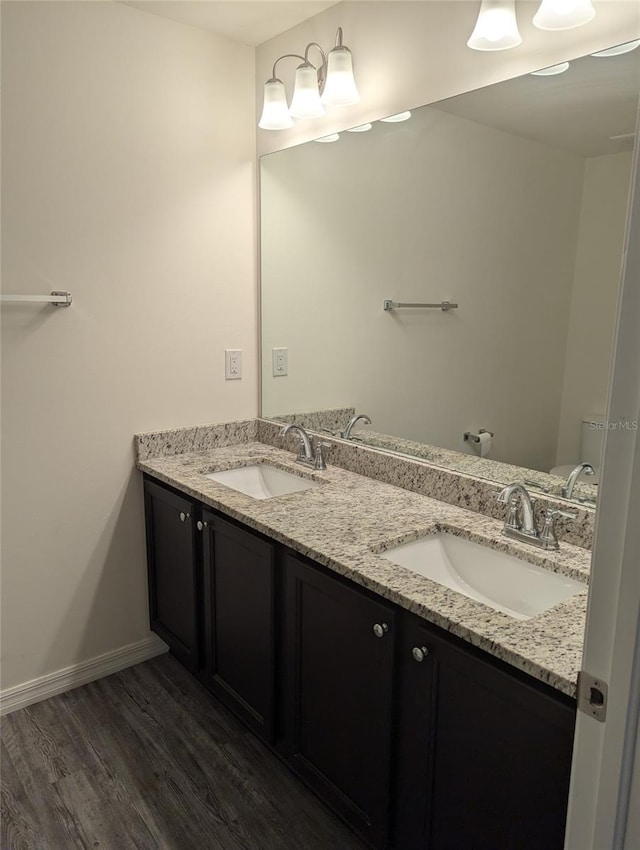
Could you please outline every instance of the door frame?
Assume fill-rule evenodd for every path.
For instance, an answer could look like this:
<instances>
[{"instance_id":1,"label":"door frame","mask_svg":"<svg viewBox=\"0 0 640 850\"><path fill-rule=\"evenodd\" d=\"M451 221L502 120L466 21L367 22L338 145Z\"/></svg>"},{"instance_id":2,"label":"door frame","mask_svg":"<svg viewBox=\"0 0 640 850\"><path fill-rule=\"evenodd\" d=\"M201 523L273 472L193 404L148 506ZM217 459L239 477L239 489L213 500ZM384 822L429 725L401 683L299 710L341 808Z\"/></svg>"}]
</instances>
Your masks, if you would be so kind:
<instances>
[{"instance_id":1,"label":"door frame","mask_svg":"<svg viewBox=\"0 0 640 850\"><path fill-rule=\"evenodd\" d=\"M582 668L608 683L608 703L605 723L578 711L565 850L631 850L640 846L640 750L638 743L640 707L640 443L638 425L640 417L640 160L640 115L637 128L613 356L611 366L605 439L595 536ZM617 423L630 423L628 430Z\"/></svg>"}]
</instances>

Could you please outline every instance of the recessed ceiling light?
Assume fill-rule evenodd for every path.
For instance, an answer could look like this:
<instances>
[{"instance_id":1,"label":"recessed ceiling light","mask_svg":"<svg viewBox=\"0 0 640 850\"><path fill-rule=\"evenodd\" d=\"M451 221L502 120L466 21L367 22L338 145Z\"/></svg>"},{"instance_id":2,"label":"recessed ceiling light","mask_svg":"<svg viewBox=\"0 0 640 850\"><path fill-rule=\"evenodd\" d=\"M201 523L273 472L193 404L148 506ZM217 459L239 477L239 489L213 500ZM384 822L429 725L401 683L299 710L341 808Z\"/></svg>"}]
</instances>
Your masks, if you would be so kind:
<instances>
[{"instance_id":1,"label":"recessed ceiling light","mask_svg":"<svg viewBox=\"0 0 640 850\"><path fill-rule=\"evenodd\" d=\"M314 140L314 141L322 143L328 143L338 141L340 137L338 133L334 133Z\"/></svg>"},{"instance_id":2,"label":"recessed ceiling light","mask_svg":"<svg viewBox=\"0 0 640 850\"><path fill-rule=\"evenodd\" d=\"M411 111L405 111L385 118L379 119L383 122L388 123L395 123L404 121L408 120L411 116Z\"/></svg>"},{"instance_id":3,"label":"recessed ceiling light","mask_svg":"<svg viewBox=\"0 0 640 850\"><path fill-rule=\"evenodd\" d=\"M531 75L538 76L550 76L557 75L563 73L568 70L570 66L570 62L564 62L562 63L547 67L531 73Z\"/></svg>"},{"instance_id":4,"label":"recessed ceiling light","mask_svg":"<svg viewBox=\"0 0 640 850\"><path fill-rule=\"evenodd\" d=\"M372 123L366 123L361 125L348 129L348 132L355 132L353 133L366 132L372 128Z\"/></svg>"},{"instance_id":5,"label":"recessed ceiling light","mask_svg":"<svg viewBox=\"0 0 640 850\"><path fill-rule=\"evenodd\" d=\"M628 42L591 54L594 57L608 57L621 55L632 51L640 46L640 39Z\"/></svg>"}]
</instances>

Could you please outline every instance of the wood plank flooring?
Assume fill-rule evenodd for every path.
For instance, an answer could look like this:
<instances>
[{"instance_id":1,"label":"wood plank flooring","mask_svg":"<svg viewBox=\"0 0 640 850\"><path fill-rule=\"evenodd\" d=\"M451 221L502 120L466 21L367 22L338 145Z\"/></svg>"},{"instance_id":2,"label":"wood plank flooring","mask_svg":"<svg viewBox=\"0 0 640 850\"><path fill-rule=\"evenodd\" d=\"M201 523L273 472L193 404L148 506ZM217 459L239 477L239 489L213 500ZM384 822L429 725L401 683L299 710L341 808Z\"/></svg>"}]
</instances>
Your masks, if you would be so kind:
<instances>
[{"instance_id":1,"label":"wood plank flooring","mask_svg":"<svg viewBox=\"0 0 640 850\"><path fill-rule=\"evenodd\" d=\"M111 850L364 850L364 845L293 777L289 770L168 654L6 716L0 732L2 784L0 850L66 850L72 848Z\"/></svg>"}]
</instances>

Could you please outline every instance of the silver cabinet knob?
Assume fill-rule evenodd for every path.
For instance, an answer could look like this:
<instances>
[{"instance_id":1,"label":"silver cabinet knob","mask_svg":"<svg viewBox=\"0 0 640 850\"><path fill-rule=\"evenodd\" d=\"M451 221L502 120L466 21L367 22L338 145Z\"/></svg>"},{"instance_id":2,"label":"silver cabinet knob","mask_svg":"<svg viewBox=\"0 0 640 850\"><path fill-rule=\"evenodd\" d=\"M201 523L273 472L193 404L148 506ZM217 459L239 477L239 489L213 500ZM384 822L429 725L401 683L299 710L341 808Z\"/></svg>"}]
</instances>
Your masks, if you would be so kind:
<instances>
[{"instance_id":1,"label":"silver cabinet knob","mask_svg":"<svg viewBox=\"0 0 640 850\"><path fill-rule=\"evenodd\" d=\"M188 513L180 512L179 517L181 522L185 522L185 520L190 518L190 514Z\"/></svg>"},{"instance_id":2,"label":"silver cabinet knob","mask_svg":"<svg viewBox=\"0 0 640 850\"><path fill-rule=\"evenodd\" d=\"M203 531L203 529L208 527L208 525L206 521L198 521L197 523L197 527L198 531Z\"/></svg>"},{"instance_id":3,"label":"silver cabinet knob","mask_svg":"<svg viewBox=\"0 0 640 850\"><path fill-rule=\"evenodd\" d=\"M381 638L388 632L388 626L386 623L378 624L376 623L373 627L373 631L376 637Z\"/></svg>"},{"instance_id":4,"label":"silver cabinet knob","mask_svg":"<svg viewBox=\"0 0 640 850\"><path fill-rule=\"evenodd\" d=\"M417 662L422 662L429 653L428 647L421 646L423 647L413 647L412 652L413 659Z\"/></svg>"}]
</instances>

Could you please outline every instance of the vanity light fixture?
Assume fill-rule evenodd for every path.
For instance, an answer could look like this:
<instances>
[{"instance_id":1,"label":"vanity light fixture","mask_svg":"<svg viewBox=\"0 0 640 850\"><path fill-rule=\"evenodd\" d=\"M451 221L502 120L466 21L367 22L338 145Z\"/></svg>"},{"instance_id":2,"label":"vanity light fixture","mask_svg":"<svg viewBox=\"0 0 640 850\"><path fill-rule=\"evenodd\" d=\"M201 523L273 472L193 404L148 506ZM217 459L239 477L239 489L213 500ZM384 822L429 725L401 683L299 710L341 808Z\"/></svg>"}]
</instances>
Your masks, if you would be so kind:
<instances>
[{"instance_id":1,"label":"vanity light fixture","mask_svg":"<svg viewBox=\"0 0 640 850\"><path fill-rule=\"evenodd\" d=\"M368 131L373 128L371 123L366 123L349 129L347 130L348 132L359 133Z\"/></svg>"},{"instance_id":2,"label":"vanity light fixture","mask_svg":"<svg viewBox=\"0 0 640 850\"><path fill-rule=\"evenodd\" d=\"M519 32L515 12L515 0L483 0L475 27L466 45L472 49L482 51L495 51L508 49L518 46L522 40Z\"/></svg>"},{"instance_id":3,"label":"vanity light fixture","mask_svg":"<svg viewBox=\"0 0 640 850\"><path fill-rule=\"evenodd\" d=\"M570 29L581 26L589 22L596 15L591 0L542 0L540 6L533 19L534 24L538 29L556 31Z\"/></svg>"},{"instance_id":4,"label":"vanity light fixture","mask_svg":"<svg viewBox=\"0 0 640 850\"><path fill-rule=\"evenodd\" d=\"M531 73L531 75L536 76L552 76L560 74L566 72L570 66L570 62L565 62L550 66Z\"/></svg>"},{"instance_id":5,"label":"vanity light fixture","mask_svg":"<svg viewBox=\"0 0 640 850\"><path fill-rule=\"evenodd\" d=\"M266 81L264 89L263 111L258 126L263 129L273 130L290 128L293 124L293 118L315 118L325 114L324 106L348 106L357 103L360 99L353 74L351 51L342 43L343 35L342 28L338 27L335 44L327 56L321 46L315 42L308 43L303 54L284 54L274 62L271 78ZM288 108L284 83L276 75L276 68L279 62L287 57L303 60L296 70L294 88L290 107ZM320 54L320 64L313 64L308 57L312 47Z\"/></svg>"},{"instance_id":6,"label":"vanity light fixture","mask_svg":"<svg viewBox=\"0 0 640 850\"><path fill-rule=\"evenodd\" d=\"M405 111L400 113L399 113L380 119L381 122L388 123L397 123L405 121L411 118L411 111Z\"/></svg>"},{"instance_id":7,"label":"vanity light fixture","mask_svg":"<svg viewBox=\"0 0 640 850\"><path fill-rule=\"evenodd\" d=\"M625 54L634 50L640 46L640 39L628 42L591 54L594 57L611 57Z\"/></svg>"}]
</instances>

